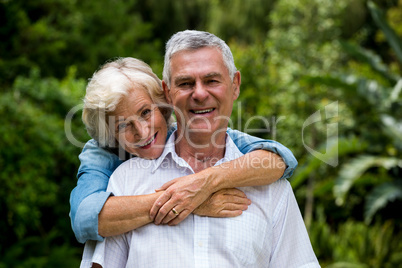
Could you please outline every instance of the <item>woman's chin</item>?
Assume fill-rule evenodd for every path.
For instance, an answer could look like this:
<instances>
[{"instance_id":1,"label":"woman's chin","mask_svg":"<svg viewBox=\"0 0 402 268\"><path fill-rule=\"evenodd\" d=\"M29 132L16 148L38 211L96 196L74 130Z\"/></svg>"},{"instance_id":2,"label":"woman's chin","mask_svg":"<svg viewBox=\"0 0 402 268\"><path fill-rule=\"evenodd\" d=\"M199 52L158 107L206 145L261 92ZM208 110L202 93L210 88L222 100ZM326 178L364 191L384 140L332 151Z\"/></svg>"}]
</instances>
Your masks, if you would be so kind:
<instances>
[{"instance_id":1,"label":"woman's chin","mask_svg":"<svg viewBox=\"0 0 402 268\"><path fill-rule=\"evenodd\" d=\"M131 152L131 154L135 155L138 157L146 159L151 160L159 158L163 151L163 147L162 149L154 148L150 148L145 150L138 149L140 150L135 150L135 152Z\"/></svg>"}]
</instances>

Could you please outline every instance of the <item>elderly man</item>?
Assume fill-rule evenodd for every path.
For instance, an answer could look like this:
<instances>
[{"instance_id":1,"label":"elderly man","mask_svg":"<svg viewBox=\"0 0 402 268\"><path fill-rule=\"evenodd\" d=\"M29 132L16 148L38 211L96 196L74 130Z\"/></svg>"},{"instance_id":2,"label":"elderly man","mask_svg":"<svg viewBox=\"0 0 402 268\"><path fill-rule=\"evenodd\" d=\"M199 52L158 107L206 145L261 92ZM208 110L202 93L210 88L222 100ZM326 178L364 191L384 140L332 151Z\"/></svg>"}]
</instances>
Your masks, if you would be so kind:
<instances>
[{"instance_id":1,"label":"elderly man","mask_svg":"<svg viewBox=\"0 0 402 268\"><path fill-rule=\"evenodd\" d=\"M202 217L191 214L176 226L158 225L150 224L119 236L108 237L102 242L98 242L95 253L97 262L104 267L288 267L319 267L293 193L288 180L282 179L268 186L246 187L240 188L253 203L240 216L233 218L218 218ZM163 76L163 87L168 102L174 106L177 122L177 130L169 139L161 156L155 160L134 158L122 164L110 178L108 189L116 195L139 195L151 192L167 181L236 159L242 155L226 132L234 101L239 97L241 80L240 72L236 70L231 52L225 42L210 33L195 31L185 31L175 34L167 43ZM178 217L186 208L176 207L167 215L171 218ZM140 178L147 178L146 182Z\"/></svg>"}]
</instances>

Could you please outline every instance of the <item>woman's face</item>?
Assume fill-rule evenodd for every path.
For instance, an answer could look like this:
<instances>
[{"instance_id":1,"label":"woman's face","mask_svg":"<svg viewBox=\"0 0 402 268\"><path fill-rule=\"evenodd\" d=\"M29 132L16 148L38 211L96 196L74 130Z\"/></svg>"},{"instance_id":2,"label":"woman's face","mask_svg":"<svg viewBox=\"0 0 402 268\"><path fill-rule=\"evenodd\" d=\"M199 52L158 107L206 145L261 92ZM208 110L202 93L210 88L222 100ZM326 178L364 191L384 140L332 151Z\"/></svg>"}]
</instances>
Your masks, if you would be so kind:
<instances>
[{"instance_id":1,"label":"woman's face","mask_svg":"<svg viewBox=\"0 0 402 268\"><path fill-rule=\"evenodd\" d=\"M112 115L109 118L109 125L114 128L116 138L121 147L125 149L128 152L141 158L152 159L158 158L163 152L167 136L167 123L159 109L143 88L137 88L130 91L128 95L123 98Z\"/></svg>"}]
</instances>

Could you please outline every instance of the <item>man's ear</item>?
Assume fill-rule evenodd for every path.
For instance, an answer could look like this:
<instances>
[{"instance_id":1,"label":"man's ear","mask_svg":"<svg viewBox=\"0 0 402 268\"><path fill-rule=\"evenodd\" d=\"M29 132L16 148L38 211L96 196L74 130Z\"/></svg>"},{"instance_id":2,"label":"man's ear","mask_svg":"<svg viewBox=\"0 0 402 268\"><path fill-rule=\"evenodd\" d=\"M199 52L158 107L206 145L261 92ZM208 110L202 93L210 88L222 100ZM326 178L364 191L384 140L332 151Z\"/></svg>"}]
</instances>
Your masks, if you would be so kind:
<instances>
[{"instance_id":1,"label":"man's ear","mask_svg":"<svg viewBox=\"0 0 402 268\"><path fill-rule=\"evenodd\" d=\"M235 100L239 97L240 91L241 79L241 75L239 71L237 71L234 76L232 85L233 87L233 100Z\"/></svg>"},{"instance_id":2,"label":"man's ear","mask_svg":"<svg viewBox=\"0 0 402 268\"><path fill-rule=\"evenodd\" d=\"M166 100L168 104L172 104L172 101L170 95L170 90L165 82L165 81L162 80L162 86Z\"/></svg>"}]
</instances>

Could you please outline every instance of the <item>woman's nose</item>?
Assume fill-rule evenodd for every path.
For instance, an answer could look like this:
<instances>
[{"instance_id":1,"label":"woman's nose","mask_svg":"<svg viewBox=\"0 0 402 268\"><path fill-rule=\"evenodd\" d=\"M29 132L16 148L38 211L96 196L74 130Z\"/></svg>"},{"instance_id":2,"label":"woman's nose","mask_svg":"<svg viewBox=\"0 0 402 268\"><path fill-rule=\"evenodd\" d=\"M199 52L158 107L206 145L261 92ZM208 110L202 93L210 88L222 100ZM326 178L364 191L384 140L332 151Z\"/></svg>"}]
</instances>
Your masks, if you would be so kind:
<instances>
[{"instance_id":1,"label":"woman's nose","mask_svg":"<svg viewBox=\"0 0 402 268\"><path fill-rule=\"evenodd\" d=\"M149 137L150 132L150 128L148 122L144 120L137 120L134 122L135 128L135 134L138 138L139 139L145 139Z\"/></svg>"}]
</instances>

